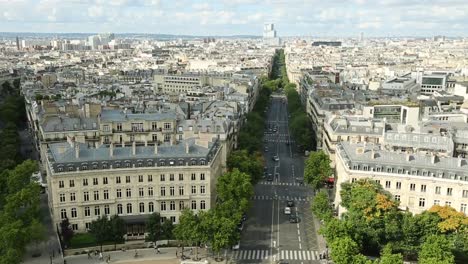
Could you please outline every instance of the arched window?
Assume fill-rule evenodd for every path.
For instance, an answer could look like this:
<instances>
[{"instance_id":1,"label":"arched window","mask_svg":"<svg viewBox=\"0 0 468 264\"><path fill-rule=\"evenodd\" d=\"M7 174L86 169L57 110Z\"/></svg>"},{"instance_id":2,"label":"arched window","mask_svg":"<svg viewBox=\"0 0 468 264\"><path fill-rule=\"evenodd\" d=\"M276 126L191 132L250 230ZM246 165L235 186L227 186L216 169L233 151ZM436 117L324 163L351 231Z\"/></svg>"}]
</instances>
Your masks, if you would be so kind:
<instances>
[{"instance_id":1,"label":"arched window","mask_svg":"<svg viewBox=\"0 0 468 264\"><path fill-rule=\"evenodd\" d=\"M117 207L117 214L123 214L123 208L122 204L118 204Z\"/></svg>"},{"instance_id":2,"label":"arched window","mask_svg":"<svg viewBox=\"0 0 468 264\"><path fill-rule=\"evenodd\" d=\"M144 208L144 203L140 203L139 206L139 211L140 213L144 213L145 209Z\"/></svg>"},{"instance_id":3,"label":"arched window","mask_svg":"<svg viewBox=\"0 0 468 264\"><path fill-rule=\"evenodd\" d=\"M200 209L206 209L206 205L204 200L203 199L200 203Z\"/></svg>"},{"instance_id":4,"label":"arched window","mask_svg":"<svg viewBox=\"0 0 468 264\"><path fill-rule=\"evenodd\" d=\"M132 205L133 204L129 203L127 205L127 214L132 214Z\"/></svg>"},{"instance_id":5,"label":"arched window","mask_svg":"<svg viewBox=\"0 0 468 264\"><path fill-rule=\"evenodd\" d=\"M149 205L148 210L151 214L152 213L154 212L154 203L153 202L149 202L149 203L148 207Z\"/></svg>"}]
</instances>

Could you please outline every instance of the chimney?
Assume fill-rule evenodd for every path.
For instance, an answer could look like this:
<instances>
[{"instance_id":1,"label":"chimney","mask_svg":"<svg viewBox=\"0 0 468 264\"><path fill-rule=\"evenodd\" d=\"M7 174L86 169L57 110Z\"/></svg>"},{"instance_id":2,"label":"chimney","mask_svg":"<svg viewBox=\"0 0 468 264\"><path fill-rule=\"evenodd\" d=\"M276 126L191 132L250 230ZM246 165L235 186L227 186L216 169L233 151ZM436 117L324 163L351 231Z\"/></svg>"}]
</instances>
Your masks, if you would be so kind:
<instances>
[{"instance_id":1,"label":"chimney","mask_svg":"<svg viewBox=\"0 0 468 264\"><path fill-rule=\"evenodd\" d=\"M136 155L136 143L134 140L132 143L132 155Z\"/></svg>"},{"instance_id":2,"label":"chimney","mask_svg":"<svg viewBox=\"0 0 468 264\"><path fill-rule=\"evenodd\" d=\"M375 159L375 152L373 148L371 151L371 159Z\"/></svg>"},{"instance_id":3,"label":"chimney","mask_svg":"<svg viewBox=\"0 0 468 264\"><path fill-rule=\"evenodd\" d=\"M78 159L79 158L79 154L80 150L79 144L76 144L75 147L75 158Z\"/></svg>"},{"instance_id":4,"label":"chimney","mask_svg":"<svg viewBox=\"0 0 468 264\"><path fill-rule=\"evenodd\" d=\"M437 162L437 157L435 153L432 153L431 158L431 163L434 164Z\"/></svg>"},{"instance_id":5,"label":"chimney","mask_svg":"<svg viewBox=\"0 0 468 264\"><path fill-rule=\"evenodd\" d=\"M187 143L185 143L185 150L186 154L189 154L189 144Z\"/></svg>"},{"instance_id":6,"label":"chimney","mask_svg":"<svg viewBox=\"0 0 468 264\"><path fill-rule=\"evenodd\" d=\"M461 156L459 156L457 162L458 167L462 167L462 164L463 160Z\"/></svg>"},{"instance_id":7,"label":"chimney","mask_svg":"<svg viewBox=\"0 0 468 264\"><path fill-rule=\"evenodd\" d=\"M109 146L109 156L112 157L113 157L114 147L112 141Z\"/></svg>"},{"instance_id":8,"label":"chimney","mask_svg":"<svg viewBox=\"0 0 468 264\"><path fill-rule=\"evenodd\" d=\"M158 154L158 145L156 142L154 145L154 154Z\"/></svg>"}]
</instances>

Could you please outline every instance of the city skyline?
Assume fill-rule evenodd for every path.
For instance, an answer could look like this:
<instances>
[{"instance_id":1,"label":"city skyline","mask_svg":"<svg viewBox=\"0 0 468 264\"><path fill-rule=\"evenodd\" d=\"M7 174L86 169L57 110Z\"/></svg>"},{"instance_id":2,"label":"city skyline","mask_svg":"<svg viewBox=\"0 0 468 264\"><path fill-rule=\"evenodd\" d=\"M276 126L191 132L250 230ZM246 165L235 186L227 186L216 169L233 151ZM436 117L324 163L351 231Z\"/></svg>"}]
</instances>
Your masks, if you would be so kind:
<instances>
[{"instance_id":1,"label":"city skyline","mask_svg":"<svg viewBox=\"0 0 468 264\"><path fill-rule=\"evenodd\" d=\"M325 2L315 1L287 1L273 0L265 1L247 0L225 1L178 1L174 4L163 0L73 1L40 0L1 1L0 8L4 11L0 12L0 32L77 33L107 32L124 33L139 33L214 36L248 35L261 36L263 23L274 23L279 36L316 36L323 37L334 36L343 37L358 36L362 31L365 37L431 36L440 35L463 37L468 35L462 26L468 23L466 16L468 9L462 0L441 1L443 0L421 1L384 0L374 2L363 0L329 1Z\"/></svg>"}]
</instances>

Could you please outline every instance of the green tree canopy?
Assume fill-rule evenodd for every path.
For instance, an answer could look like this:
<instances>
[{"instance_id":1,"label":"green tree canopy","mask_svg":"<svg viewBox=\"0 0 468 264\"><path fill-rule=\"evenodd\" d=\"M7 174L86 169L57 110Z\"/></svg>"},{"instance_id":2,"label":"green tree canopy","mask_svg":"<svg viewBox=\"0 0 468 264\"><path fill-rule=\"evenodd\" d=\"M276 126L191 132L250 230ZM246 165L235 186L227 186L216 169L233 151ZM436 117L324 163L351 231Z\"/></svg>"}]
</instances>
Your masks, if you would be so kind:
<instances>
[{"instance_id":1,"label":"green tree canopy","mask_svg":"<svg viewBox=\"0 0 468 264\"><path fill-rule=\"evenodd\" d=\"M113 241L114 243L114 249L116 249L116 244L124 242L124 236L126 233L126 225L124 220L117 215L114 215L110 217L109 222L109 227L110 231L109 236L109 240Z\"/></svg>"},{"instance_id":2,"label":"green tree canopy","mask_svg":"<svg viewBox=\"0 0 468 264\"><path fill-rule=\"evenodd\" d=\"M92 221L90 225L89 233L94 237L97 243L100 247L100 251L102 251L102 246L104 242L110 239L110 226L109 221L106 216L99 216L98 219Z\"/></svg>"},{"instance_id":3,"label":"green tree canopy","mask_svg":"<svg viewBox=\"0 0 468 264\"><path fill-rule=\"evenodd\" d=\"M427 237L425 242L422 244L418 259L420 264L450 264L455 263L454 256L452 252L452 247L449 240L445 236L439 235L432 235Z\"/></svg>"},{"instance_id":4,"label":"green tree canopy","mask_svg":"<svg viewBox=\"0 0 468 264\"><path fill-rule=\"evenodd\" d=\"M359 253L359 248L356 242L353 241L350 237L346 236L345 237L341 237L334 240L332 242L330 245L331 247L331 257L334 263L337 264L346 264L353 263L354 256L358 255Z\"/></svg>"},{"instance_id":5,"label":"green tree canopy","mask_svg":"<svg viewBox=\"0 0 468 264\"><path fill-rule=\"evenodd\" d=\"M311 209L315 216L321 220L327 221L333 217L333 209L331 208L327 192L325 190L321 190L313 199L311 206Z\"/></svg>"},{"instance_id":6,"label":"green tree canopy","mask_svg":"<svg viewBox=\"0 0 468 264\"><path fill-rule=\"evenodd\" d=\"M146 230L148 234L147 237L148 240L155 242L161 239L162 231L162 227L160 214L156 212L156 213L151 214L146 222Z\"/></svg>"},{"instance_id":7,"label":"green tree canopy","mask_svg":"<svg viewBox=\"0 0 468 264\"><path fill-rule=\"evenodd\" d=\"M305 181L309 184L315 189L319 189L323 186L323 182L327 179L332 175L332 170L330 166L331 161L329 157L322 151L318 151L316 152L312 152L308 158L305 163L304 176Z\"/></svg>"}]
</instances>

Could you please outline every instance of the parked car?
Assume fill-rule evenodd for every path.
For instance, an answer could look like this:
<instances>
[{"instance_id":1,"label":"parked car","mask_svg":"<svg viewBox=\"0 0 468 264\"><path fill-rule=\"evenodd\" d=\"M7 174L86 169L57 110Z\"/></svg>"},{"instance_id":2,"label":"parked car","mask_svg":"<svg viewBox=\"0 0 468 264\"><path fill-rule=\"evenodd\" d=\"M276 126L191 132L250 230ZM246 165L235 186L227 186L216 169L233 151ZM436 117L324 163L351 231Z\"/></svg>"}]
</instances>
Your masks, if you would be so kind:
<instances>
[{"instance_id":1,"label":"parked car","mask_svg":"<svg viewBox=\"0 0 468 264\"><path fill-rule=\"evenodd\" d=\"M234 245L233 244L232 249L235 250L239 250L240 246L240 241L239 241Z\"/></svg>"},{"instance_id":2,"label":"parked car","mask_svg":"<svg viewBox=\"0 0 468 264\"><path fill-rule=\"evenodd\" d=\"M294 207L295 205L293 200L288 200L287 203L287 207Z\"/></svg>"},{"instance_id":3,"label":"parked car","mask_svg":"<svg viewBox=\"0 0 468 264\"><path fill-rule=\"evenodd\" d=\"M279 161L279 157L276 155L275 154L272 158L272 160L278 162Z\"/></svg>"},{"instance_id":4,"label":"parked car","mask_svg":"<svg viewBox=\"0 0 468 264\"><path fill-rule=\"evenodd\" d=\"M285 207L284 212L284 214L289 215L291 214L291 208L289 207Z\"/></svg>"}]
</instances>

